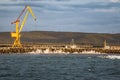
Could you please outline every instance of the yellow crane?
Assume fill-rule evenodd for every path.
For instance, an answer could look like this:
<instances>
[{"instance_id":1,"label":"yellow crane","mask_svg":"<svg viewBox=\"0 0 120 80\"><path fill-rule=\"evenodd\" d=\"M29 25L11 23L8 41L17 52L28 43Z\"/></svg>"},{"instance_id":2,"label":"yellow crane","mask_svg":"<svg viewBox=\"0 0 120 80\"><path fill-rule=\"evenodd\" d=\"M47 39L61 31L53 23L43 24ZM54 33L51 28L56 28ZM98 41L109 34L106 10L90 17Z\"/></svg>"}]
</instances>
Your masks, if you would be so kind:
<instances>
[{"instance_id":1,"label":"yellow crane","mask_svg":"<svg viewBox=\"0 0 120 80\"><path fill-rule=\"evenodd\" d=\"M16 31L15 32L11 32L11 37L14 38L15 38L14 43L12 46L13 47L22 47L22 45L20 41L21 34L20 36L20 34L25 23L29 13L33 16L33 17L36 22L36 17L33 12L30 6L25 6L25 7L22 11L18 18L16 18L18 19L13 22L10 24L15 24L16 28ZM25 15L23 20L21 24L22 25L19 25L20 21L20 17L22 16L25 11Z\"/></svg>"}]
</instances>

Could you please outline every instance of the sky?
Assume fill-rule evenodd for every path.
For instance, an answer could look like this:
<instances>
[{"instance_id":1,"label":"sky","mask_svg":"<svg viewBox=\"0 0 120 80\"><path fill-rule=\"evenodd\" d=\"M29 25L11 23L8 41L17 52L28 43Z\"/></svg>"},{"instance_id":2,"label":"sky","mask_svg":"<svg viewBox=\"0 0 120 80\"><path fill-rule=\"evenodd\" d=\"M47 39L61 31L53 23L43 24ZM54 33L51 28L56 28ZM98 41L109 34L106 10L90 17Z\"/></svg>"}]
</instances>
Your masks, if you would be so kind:
<instances>
[{"instance_id":1,"label":"sky","mask_svg":"<svg viewBox=\"0 0 120 80\"><path fill-rule=\"evenodd\" d=\"M25 24L22 31L51 31L70 32L78 32L97 33L120 33L120 0L0 0L0 32L6 32L10 31L11 32L15 31L15 25L10 23L14 21L15 21L23 9L25 5L27 5L31 6L32 9L37 18L37 22L36 20L35 22L30 13ZM24 14L21 19L22 22L22 20L24 16Z\"/></svg>"}]
</instances>

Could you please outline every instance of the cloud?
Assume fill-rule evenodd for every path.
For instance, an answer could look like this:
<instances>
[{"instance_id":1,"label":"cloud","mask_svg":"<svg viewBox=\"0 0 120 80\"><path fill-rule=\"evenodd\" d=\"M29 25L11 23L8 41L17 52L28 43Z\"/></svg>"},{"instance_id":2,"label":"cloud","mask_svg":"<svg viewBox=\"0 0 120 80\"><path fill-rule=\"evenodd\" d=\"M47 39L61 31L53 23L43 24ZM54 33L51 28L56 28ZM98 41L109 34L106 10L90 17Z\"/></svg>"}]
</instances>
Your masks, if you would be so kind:
<instances>
[{"instance_id":1,"label":"cloud","mask_svg":"<svg viewBox=\"0 0 120 80\"><path fill-rule=\"evenodd\" d=\"M120 12L120 9L118 8L111 8L109 9L94 9L91 11L98 12L111 13Z\"/></svg>"},{"instance_id":2,"label":"cloud","mask_svg":"<svg viewBox=\"0 0 120 80\"><path fill-rule=\"evenodd\" d=\"M110 0L110 1L115 3L120 2L120 0Z\"/></svg>"},{"instance_id":3,"label":"cloud","mask_svg":"<svg viewBox=\"0 0 120 80\"><path fill-rule=\"evenodd\" d=\"M37 17L37 21L35 23L32 18L31 15L29 15L26 23L24 28L23 29L24 31L35 30L42 30L47 31L45 30L52 31L68 31L87 32L111 32L111 30L114 30L114 32L119 32L120 30L119 25L120 27L120 14L119 16L120 10L120 5L119 0L5 0L0 2L0 19L1 23L0 24L1 28L0 31L14 31L15 25L13 25L9 24L17 18L24 7L26 5L30 5L32 8L34 12Z\"/></svg>"}]
</instances>

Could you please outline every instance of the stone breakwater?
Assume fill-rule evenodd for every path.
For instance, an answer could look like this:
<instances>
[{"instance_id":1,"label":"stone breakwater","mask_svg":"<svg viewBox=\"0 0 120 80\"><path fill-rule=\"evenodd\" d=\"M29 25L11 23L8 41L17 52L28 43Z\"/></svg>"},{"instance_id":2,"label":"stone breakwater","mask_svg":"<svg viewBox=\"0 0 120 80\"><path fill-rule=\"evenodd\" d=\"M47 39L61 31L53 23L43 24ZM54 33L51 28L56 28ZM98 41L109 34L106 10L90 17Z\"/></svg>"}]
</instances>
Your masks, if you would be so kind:
<instances>
[{"instance_id":1,"label":"stone breakwater","mask_svg":"<svg viewBox=\"0 0 120 80\"><path fill-rule=\"evenodd\" d=\"M100 54L103 53L120 54L120 49L110 49L96 48L62 48L48 47L50 48L46 47L48 48L34 47L23 47L21 48L17 47L19 48L15 47L17 48L7 47L0 47L0 53L3 54L13 54L14 53L18 54L22 53L20 54L25 53L32 53L30 52L35 53L77 53L78 54L83 53L81 54L88 53L89 54L94 53L92 54L96 53Z\"/></svg>"},{"instance_id":2,"label":"stone breakwater","mask_svg":"<svg viewBox=\"0 0 120 80\"><path fill-rule=\"evenodd\" d=\"M35 50L34 48L29 48L31 47L27 48L29 47L17 48L5 47L4 48L0 48L0 52L1 54L5 54L18 53L24 53L31 52Z\"/></svg>"}]
</instances>

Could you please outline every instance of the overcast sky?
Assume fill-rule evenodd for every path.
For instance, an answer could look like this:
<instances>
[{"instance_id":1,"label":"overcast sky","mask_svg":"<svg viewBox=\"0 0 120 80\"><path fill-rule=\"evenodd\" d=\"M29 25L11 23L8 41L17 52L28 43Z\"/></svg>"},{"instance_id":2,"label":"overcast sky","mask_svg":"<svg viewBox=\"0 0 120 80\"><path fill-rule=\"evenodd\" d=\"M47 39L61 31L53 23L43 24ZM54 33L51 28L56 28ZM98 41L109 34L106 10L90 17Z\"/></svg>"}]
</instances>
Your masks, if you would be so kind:
<instances>
[{"instance_id":1,"label":"overcast sky","mask_svg":"<svg viewBox=\"0 0 120 80\"><path fill-rule=\"evenodd\" d=\"M29 15L26 23L23 29L23 31L64 31L71 32L69 31L76 32L84 32L103 33L120 33L120 0L0 0L0 31L14 31L15 29L15 25L10 23L13 21L15 21L24 7L26 5L30 5L37 18L37 21L35 22L30 14Z\"/></svg>"}]
</instances>

